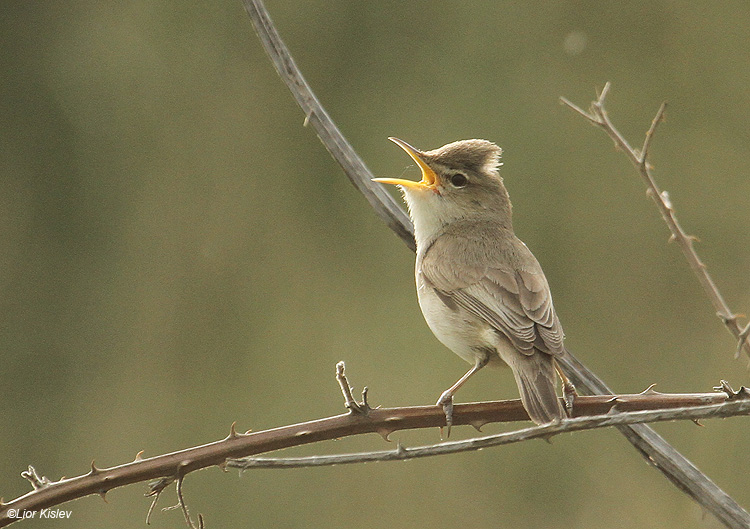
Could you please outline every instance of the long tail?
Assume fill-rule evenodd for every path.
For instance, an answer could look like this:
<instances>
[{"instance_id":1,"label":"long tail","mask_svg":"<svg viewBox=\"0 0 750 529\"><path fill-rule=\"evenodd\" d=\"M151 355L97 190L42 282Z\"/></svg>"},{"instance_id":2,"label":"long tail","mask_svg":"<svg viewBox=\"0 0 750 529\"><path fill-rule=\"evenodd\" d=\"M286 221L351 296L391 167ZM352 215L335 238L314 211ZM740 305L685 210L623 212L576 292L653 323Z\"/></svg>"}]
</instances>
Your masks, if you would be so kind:
<instances>
[{"instance_id":1,"label":"long tail","mask_svg":"<svg viewBox=\"0 0 750 529\"><path fill-rule=\"evenodd\" d=\"M522 402L532 421L537 424L545 424L565 417L565 413L555 390L556 375L552 356L536 350L533 355L528 356L519 354L514 360L511 366L518 386Z\"/></svg>"}]
</instances>

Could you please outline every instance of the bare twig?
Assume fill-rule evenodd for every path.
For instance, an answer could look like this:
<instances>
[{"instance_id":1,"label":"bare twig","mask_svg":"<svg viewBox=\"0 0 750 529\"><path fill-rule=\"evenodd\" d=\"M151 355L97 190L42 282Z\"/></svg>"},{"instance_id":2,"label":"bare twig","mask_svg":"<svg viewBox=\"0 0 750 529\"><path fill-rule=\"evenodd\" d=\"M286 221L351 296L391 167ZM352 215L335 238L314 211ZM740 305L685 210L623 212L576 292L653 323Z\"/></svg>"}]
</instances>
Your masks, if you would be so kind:
<instances>
[{"instance_id":1,"label":"bare twig","mask_svg":"<svg viewBox=\"0 0 750 529\"><path fill-rule=\"evenodd\" d=\"M352 389L349 384L345 374L345 363L342 361L337 363L336 368L336 378L338 382L345 400L345 407L353 413L358 413L364 415L368 413L370 409L367 398L368 388L364 386L362 394L362 403L357 403L352 394Z\"/></svg>"},{"instance_id":2,"label":"bare twig","mask_svg":"<svg viewBox=\"0 0 750 529\"><path fill-rule=\"evenodd\" d=\"M649 167L646 167L649 150L651 142L653 139L657 126L663 121L667 103L663 102L654 118L650 127L645 136L643 146L640 152L640 161L639 166L642 170L647 171Z\"/></svg>"},{"instance_id":3,"label":"bare twig","mask_svg":"<svg viewBox=\"0 0 750 529\"><path fill-rule=\"evenodd\" d=\"M708 272L706 266L699 257L694 247L695 237L685 233L678 221L667 191L660 191L653 177L651 165L647 161L648 152L657 126L663 119L667 103L661 105L646 135L643 146L640 152L632 147L612 123L605 108L605 100L610 88L610 83L606 83L604 88L590 107L589 111L585 111L565 98L560 98L563 103L604 131L613 141L618 149L622 150L634 165L647 185L647 194L653 198L671 233L670 241L677 242L690 266L711 302L716 313L738 341L736 356L743 350L750 356L750 343L746 342L747 335L750 331L750 324L743 330L738 322L738 315L732 312Z\"/></svg>"},{"instance_id":4,"label":"bare twig","mask_svg":"<svg viewBox=\"0 0 750 529\"><path fill-rule=\"evenodd\" d=\"M630 412L617 412L594 416L569 419L556 423L488 436L411 448L406 448L399 443L395 450L378 451L349 454L292 458L260 458L252 457L227 461L227 467L243 470L259 468L295 468L317 466L326 466L381 461L403 460L465 452L541 438L546 440L558 434L598 428L640 423L670 421L686 419L693 420L750 415L750 399L746 396L741 399L728 400L723 403L704 406Z\"/></svg>"},{"instance_id":5,"label":"bare twig","mask_svg":"<svg viewBox=\"0 0 750 529\"><path fill-rule=\"evenodd\" d=\"M345 407L351 410L357 407L357 404L353 397L351 388L345 375L345 363L342 361L337 363L336 368L336 378L338 382L345 400Z\"/></svg>"},{"instance_id":6,"label":"bare twig","mask_svg":"<svg viewBox=\"0 0 750 529\"><path fill-rule=\"evenodd\" d=\"M148 497L152 495L153 499L148 509L145 521L147 525L150 525L151 516L164 489L174 481L174 477L164 477L149 484L149 491L144 495Z\"/></svg>"},{"instance_id":7,"label":"bare twig","mask_svg":"<svg viewBox=\"0 0 750 529\"><path fill-rule=\"evenodd\" d=\"M176 484L176 492L178 500L178 504L180 507L187 525L191 529L203 529L203 520L202 515L198 514L198 523L197 527L190 517L187 505L182 491L182 487L184 480L184 475L178 478Z\"/></svg>"},{"instance_id":8,"label":"bare twig","mask_svg":"<svg viewBox=\"0 0 750 529\"><path fill-rule=\"evenodd\" d=\"M747 528L750 524L750 515L688 460L647 425L622 425L617 428L648 462L658 461L655 465L669 480L729 527L736 528ZM242 0L262 43L280 75L307 117L325 116L327 124L330 119L307 85L287 49L281 40L261 0ZM316 127L320 139L330 152L344 148L345 155L335 157L350 180L360 189L364 186L363 179L370 179L369 173L361 171L362 162L348 143L342 143L343 137L339 138L340 132L336 129L337 138L334 142L325 128L322 132ZM384 207L391 213L394 208L402 210L388 195L367 195L370 202L389 227L414 251L415 247L413 239L413 227L405 214L380 213ZM611 393L602 380L574 357L568 353L563 364L567 376L575 381L579 389L586 389L593 393ZM349 163L355 156L358 163ZM577 108L583 116L588 113ZM603 94L610 88L606 85ZM372 203L381 200L382 204Z\"/></svg>"},{"instance_id":9,"label":"bare twig","mask_svg":"<svg viewBox=\"0 0 750 529\"><path fill-rule=\"evenodd\" d=\"M29 465L27 470L21 472L21 476L26 479L30 482L34 490L38 490L50 485L52 483L47 477L38 475L36 470L33 466Z\"/></svg>"},{"instance_id":10,"label":"bare twig","mask_svg":"<svg viewBox=\"0 0 750 529\"><path fill-rule=\"evenodd\" d=\"M147 512L146 519L145 521L147 525L150 525L151 516L154 510L159 498L161 493L155 493L152 501Z\"/></svg>"}]
</instances>

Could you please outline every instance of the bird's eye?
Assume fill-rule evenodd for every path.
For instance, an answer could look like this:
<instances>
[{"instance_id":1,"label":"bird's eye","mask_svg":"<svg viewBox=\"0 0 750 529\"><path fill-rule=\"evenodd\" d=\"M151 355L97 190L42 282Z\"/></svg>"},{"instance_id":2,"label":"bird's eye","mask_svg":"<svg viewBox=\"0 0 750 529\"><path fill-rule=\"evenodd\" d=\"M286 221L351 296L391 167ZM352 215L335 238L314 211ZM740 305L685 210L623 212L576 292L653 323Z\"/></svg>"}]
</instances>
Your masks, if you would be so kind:
<instances>
[{"instance_id":1,"label":"bird's eye","mask_svg":"<svg viewBox=\"0 0 750 529\"><path fill-rule=\"evenodd\" d=\"M457 188L461 188L465 187L468 183L468 178L462 173L456 173L450 177L450 182L453 186Z\"/></svg>"}]
</instances>

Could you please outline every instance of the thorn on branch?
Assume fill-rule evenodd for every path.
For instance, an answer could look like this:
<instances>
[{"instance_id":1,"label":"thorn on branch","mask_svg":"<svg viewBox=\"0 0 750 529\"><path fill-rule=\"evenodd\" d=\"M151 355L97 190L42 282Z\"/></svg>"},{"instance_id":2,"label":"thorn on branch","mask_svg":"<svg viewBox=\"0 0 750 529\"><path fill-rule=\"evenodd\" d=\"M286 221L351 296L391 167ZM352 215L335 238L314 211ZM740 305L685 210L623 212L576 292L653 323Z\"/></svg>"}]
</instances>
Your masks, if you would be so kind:
<instances>
[{"instance_id":1,"label":"thorn on branch","mask_svg":"<svg viewBox=\"0 0 750 529\"><path fill-rule=\"evenodd\" d=\"M392 429L382 428L377 428L376 431L383 439L384 441L389 442L390 442L389 436L396 430Z\"/></svg>"},{"instance_id":2,"label":"thorn on branch","mask_svg":"<svg viewBox=\"0 0 750 529\"><path fill-rule=\"evenodd\" d=\"M487 425L487 421L483 420L476 420L478 421L473 421L469 423L476 431L482 433L482 428L486 423Z\"/></svg>"},{"instance_id":3,"label":"thorn on branch","mask_svg":"<svg viewBox=\"0 0 750 529\"><path fill-rule=\"evenodd\" d=\"M607 411L607 414L614 414L619 413L619 409L616 409L620 401L617 396L613 396L612 398L608 400L605 404L609 404L610 406Z\"/></svg>"},{"instance_id":4,"label":"thorn on branch","mask_svg":"<svg viewBox=\"0 0 750 529\"><path fill-rule=\"evenodd\" d=\"M100 470L97 466L96 468L95 462L93 459L91 463L91 468L89 474L90 475L95 475L101 472L101 468Z\"/></svg>"}]
</instances>

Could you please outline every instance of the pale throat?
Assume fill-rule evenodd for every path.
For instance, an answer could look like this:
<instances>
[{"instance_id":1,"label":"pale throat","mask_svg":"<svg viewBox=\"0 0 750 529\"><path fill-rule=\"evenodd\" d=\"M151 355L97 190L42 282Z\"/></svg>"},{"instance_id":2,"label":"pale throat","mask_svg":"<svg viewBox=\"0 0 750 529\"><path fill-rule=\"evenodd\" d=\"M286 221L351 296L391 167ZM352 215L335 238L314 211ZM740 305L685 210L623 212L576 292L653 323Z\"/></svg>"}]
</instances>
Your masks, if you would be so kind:
<instances>
[{"instance_id":1,"label":"pale throat","mask_svg":"<svg viewBox=\"0 0 750 529\"><path fill-rule=\"evenodd\" d=\"M416 190L402 187L404 195L414 227L415 238L418 252L426 250L436 238L440 235L447 225L464 217L464 212L452 200L446 200L437 193L431 190Z\"/></svg>"}]
</instances>

